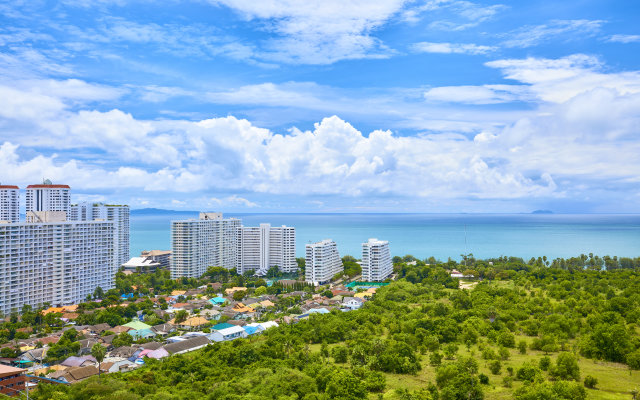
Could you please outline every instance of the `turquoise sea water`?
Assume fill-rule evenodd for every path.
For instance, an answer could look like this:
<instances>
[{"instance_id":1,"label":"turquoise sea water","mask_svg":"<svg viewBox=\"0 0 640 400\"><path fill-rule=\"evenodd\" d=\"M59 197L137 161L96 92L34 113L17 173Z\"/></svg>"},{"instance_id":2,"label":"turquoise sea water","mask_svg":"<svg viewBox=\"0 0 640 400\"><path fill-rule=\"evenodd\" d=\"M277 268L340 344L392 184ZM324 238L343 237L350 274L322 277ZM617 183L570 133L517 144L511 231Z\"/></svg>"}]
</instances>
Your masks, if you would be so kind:
<instances>
[{"instance_id":1,"label":"turquoise sea water","mask_svg":"<svg viewBox=\"0 0 640 400\"><path fill-rule=\"evenodd\" d=\"M582 253L589 254L640 257L640 215L617 215L495 214L225 214L225 217L242 218L244 226L254 226L260 223L295 226L297 236L297 255L303 257L305 244L327 238L335 240L341 255L349 254L360 258L361 243L372 237L389 241L392 255L402 255L411 254L419 258L433 256L444 261L449 257L459 260L462 253L472 253L479 258L497 257L503 255L527 258L542 256L550 258L575 256ZM197 218L197 212L134 211L131 216L131 256L139 255L142 249L170 249L170 220Z\"/></svg>"}]
</instances>

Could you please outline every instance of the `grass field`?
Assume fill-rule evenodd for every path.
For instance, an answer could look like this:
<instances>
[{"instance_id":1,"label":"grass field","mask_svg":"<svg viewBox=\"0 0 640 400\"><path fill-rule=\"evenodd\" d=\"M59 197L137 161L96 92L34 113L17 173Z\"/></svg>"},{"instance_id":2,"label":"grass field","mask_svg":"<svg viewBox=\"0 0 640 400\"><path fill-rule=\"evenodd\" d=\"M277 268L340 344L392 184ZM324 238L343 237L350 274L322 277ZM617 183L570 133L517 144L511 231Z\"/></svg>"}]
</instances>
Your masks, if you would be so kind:
<instances>
[{"instance_id":1,"label":"grass field","mask_svg":"<svg viewBox=\"0 0 640 400\"><path fill-rule=\"evenodd\" d=\"M640 371L630 371L624 364L596 361L580 357L579 362L581 379L588 375L595 376L598 380L597 389L587 389L588 399L597 400L616 400L621 399L632 400L631 390L640 390ZM484 385L485 399L492 400L512 399L514 391L523 384L514 380L512 388L505 388L502 384L503 377L508 375L507 367L511 366L515 370L524 363L532 360L536 362L546 354L542 352L528 350L525 355L519 353L517 349L510 349L510 359L502 362L501 375L492 375L488 367L489 361L483 360L477 346L472 346L468 351L466 347L461 346L458 355L463 356L473 355L479 364L480 373L487 375L490 380L489 385ZM436 368L429 365L427 356L423 356L422 369L416 376L391 374L387 374L387 396L397 388L414 390L425 386L430 382L435 383L435 372ZM557 354L548 354L554 363ZM517 337L516 341L522 340L524 337ZM377 395L370 398L377 398Z\"/></svg>"}]
</instances>

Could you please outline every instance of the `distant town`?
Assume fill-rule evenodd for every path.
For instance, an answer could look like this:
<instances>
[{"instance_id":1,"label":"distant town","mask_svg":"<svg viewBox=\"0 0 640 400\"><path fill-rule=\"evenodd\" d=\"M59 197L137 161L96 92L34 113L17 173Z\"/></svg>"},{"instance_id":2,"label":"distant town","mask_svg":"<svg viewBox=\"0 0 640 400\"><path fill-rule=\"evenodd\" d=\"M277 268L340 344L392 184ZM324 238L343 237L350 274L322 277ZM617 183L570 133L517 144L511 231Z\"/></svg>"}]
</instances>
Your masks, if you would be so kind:
<instances>
[{"instance_id":1,"label":"distant town","mask_svg":"<svg viewBox=\"0 0 640 400\"><path fill-rule=\"evenodd\" d=\"M129 258L129 206L87 202L73 204L70 186L45 180L26 187L25 221L20 219L20 187L0 184L0 315L8 322L34 322L0 337L0 393L13 395L41 381L65 385L102 373L129 371L145 364L145 359L158 359L199 349L210 343L250 337L282 323L290 324L316 314L327 314L332 310L351 311L359 308L392 278L393 266L388 241L371 238L363 242L361 262L350 256L341 257L336 242L328 238L306 245L305 259L296 259L296 228L263 223L256 227L243 226L241 219L224 217L222 213L201 212L198 218L170 222L172 249L145 250L138 257ZM156 276L167 277L161 287Z\"/></svg>"}]
</instances>

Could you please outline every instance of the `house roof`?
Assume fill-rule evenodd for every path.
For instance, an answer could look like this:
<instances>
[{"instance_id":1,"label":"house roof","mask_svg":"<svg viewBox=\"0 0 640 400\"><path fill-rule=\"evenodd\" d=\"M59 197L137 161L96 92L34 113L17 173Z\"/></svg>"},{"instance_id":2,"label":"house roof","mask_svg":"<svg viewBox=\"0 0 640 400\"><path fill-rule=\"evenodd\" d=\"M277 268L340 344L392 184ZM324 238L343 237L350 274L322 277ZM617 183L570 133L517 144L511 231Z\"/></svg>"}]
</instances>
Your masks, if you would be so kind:
<instances>
[{"instance_id":1,"label":"house roof","mask_svg":"<svg viewBox=\"0 0 640 400\"><path fill-rule=\"evenodd\" d=\"M238 333L240 333L245 332L245 331L244 327L237 326L233 326L228 328L217 330L217 331L224 336L231 335Z\"/></svg>"},{"instance_id":2,"label":"house roof","mask_svg":"<svg viewBox=\"0 0 640 400\"><path fill-rule=\"evenodd\" d=\"M195 316L190 318L179 324L179 325L183 326L187 326L194 327L203 325L208 323L209 321L206 319L202 317L197 317Z\"/></svg>"},{"instance_id":3,"label":"house roof","mask_svg":"<svg viewBox=\"0 0 640 400\"><path fill-rule=\"evenodd\" d=\"M62 362L61 361L61 365L71 367L81 367L86 364L89 363L94 363L97 361L92 356L88 356L82 357L71 356L66 359Z\"/></svg>"},{"instance_id":4,"label":"house roof","mask_svg":"<svg viewBox=\"0 0 640 400\"><path fill-rule=\"evenodd\" d=\"M275 304L269 300L265 300L258 303L260 304L264 307L271 307L275 306Z\"/></svg>"},{"instance_id":5,"label":"house roof","mask_svg":"<svg viewBox=\"0 0 640 400\"><path fill-rule=\"evenodd\" d=\"M134 320L122 326L133 328L131 329L138 330L147 329L151 328L151 326L142 322L138 320Z\"/></svg>"},{"instance_id":6,"label":"house roof","mask_svg":"<svg viewBox=\"0 0 640 400\"><path fill-rule=\"evenodd\" d=\"M4 365L0 364L0 374L12 373L21 373L27 370L24 369L18 368L17 368Z\"/></svg>"},{"instance_id":7,"label":"house roof","mask_svg":"<svg viewBox=\"0 0 640 400\"><path fill-rule=\"evenodd\" d=\"M90 365L91 366L79 367L69 368L66 372L71 376L73 381L81 380L89 377L98 374L98 370L96 366Z\"/></svg>"},{"instance_id":8,"label":"house roof","mask_svg":"<svg viewBox=\"0 0 640 400\"><path fill-rule=\"evenodd\" d=\"M218 304L222 304L226 302L227 300L224 298L218 296L208 300L212 303Z\"/></svg>"},{"instance_id":9,"label":"house roof","mask_svg":"<svg viewBox=\"0 0 640 400\"><path fill-rule=\"evenodd\" d=\"M109 328L111 328L109 324L105 323L101 323L101 324L94 325L89 327L90 330L97 333L101 333L107 330L112 330Z\"/></svg>"},{"instance_id":10,"label":"house roof","mask_svg":"<svg viewBox=\"0 0 640 400\"><path fill-rule=\"evenodd\" d=\"M191 339L186 340L166 345L164 348L169 354L173 354L181 352L198 347L200 347L210 343L210 340L205 336L198 336Z\"/></svg>"},{"instance_id":11,"label":"house roof","mask_svg":"<svg viewBox=\"0 0 640 400\"><path fill-rule=\"evenodd\" d=\"M147 329L131 330L126 333L130 334L132 337L137 338L143 338L152 337L156 335L156 333L150 328Z\"/></svg>"},{"instance_id":12,"label":"house roof","mask_svg":"<svg viewBox=\"0 0 640 400\"><path fill-rule=\"evenodd\" d=\"M141 345L142 349L155 350L163 346L163 344L158 342L151 342Z\"/></svg>"},{"instance_id":13,"label":"house roof","mask_svg":"<svg viewBox=\"0 0 640 400\"><path fill-rule=\"evenodd\" d=\"M259 328L254 326L245 326L241 328L249 335L252 335L259 332Z\"/></svg>"},{"instance_id":14,"label":"house roof","mask_svg":"<svg viewBox=\"0 0 640 400\"><path fill-rule=\"evenodd\" d=\"M147 357L156 359L160 359L169 356L169 354L164 347L161 347L146 354Z\"/></svg>"},{"instance_id":15,"label":"house roof","mask_svg":"<svg viewBox=\"0 0 640 400\"><path fill-rule=\"evenodd\" d=\"M227 323L220 323L213 326L212 329L217 330L219 330L227 328L233 327L234 325Z\"/></svg>"},{"instance_id":16,"label":"house roof","mask_svg":"<svg viewBox=\"0 0 640 400\"><path fill-rule=\"evenodd\" d=\"M136 351L137 349L133 347L127 346L122 346L117 348L110 352L110 357L114 357L127 358L131 357Z\"/></svg>"},{"instance_id":17,"label":"house roof","mask_svg":"<svg viewBox=\"0 0 640 400\"><path fill-rule=\"evenodd\" d=\"M127 332L133 328L126 326L117 326L109 329L112 332L116 333L116 334L124 332Z\"/></svg>"}]
</instances>

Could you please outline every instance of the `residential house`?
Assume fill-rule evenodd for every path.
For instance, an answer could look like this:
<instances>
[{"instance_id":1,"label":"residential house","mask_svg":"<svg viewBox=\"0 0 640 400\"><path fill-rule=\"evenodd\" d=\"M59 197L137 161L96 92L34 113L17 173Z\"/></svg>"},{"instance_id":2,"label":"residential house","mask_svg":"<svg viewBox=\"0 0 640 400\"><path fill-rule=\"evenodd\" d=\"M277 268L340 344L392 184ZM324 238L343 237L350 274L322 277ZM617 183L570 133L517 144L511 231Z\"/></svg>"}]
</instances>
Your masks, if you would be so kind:
<instances>
[{"instance_id":1,"label":"residential house","mask_svg":"<svg viewBox=\"0 0 640 400\"><path fill-rule=\"evenodd\" d=\"M186 340L166 345L164 348L167 353L171 355L184 353L196 350L205 347L212 342L205 336L199 336Z\"/></svg>"},{"instance_id":2,"label":"residential house","mask_svg":"<svg viewBox=\"0 0 640 400\"><path fill-rule=\"evenodd\" d=\"M208 300L214 305L223 305L228 301L224 298L219 296L217 296Z\"/></svg>"},{"instance_id":3,"label":"residential house","mask_svg":"<svg viewBox=\"0 0 640 400\"><path fill-rule=\"evenodd\" d=\"M357 297L344 297L343 300L342 304L345 308L349 308L351 310L355 310L361 308L365 300L361 298Z\"/></svg>"},{"instance_id":4,"label":"residential house","mask_svg":"<svg viewBox=\"0 0 640 400\"><path fill-rule=\"evenodd\" d=\"M233 287L225 290L225 294L228 296L230 296L234 294L235 292L240 291L247 291L247 288L245 287Z\"/></svg>"},{"instance_id":5,"label":"residential house","mask_svg":"<svg viewBox=\"0 0 640 400\"><path fill-rule=\"evenodd\" d=\"M168 335L176 330L175 326L171 324L162 324L154 326L151 329L156 335L163 336L163 337Z\"/></svg>"},{"instance_id":6,"label":"residential house","mask_svg":"<svg viewBox=\"0 0 640 400\"><path fill-rule=\"evenodd\" d=\"M188 330L194 330L203 326L209 323L209 322L206 318L198 316L194 316L180 323L175 324L178 325L181 329Z\"/></svg>"},{"instance_id":7,"label":"residential house","mask_svg":"<svg viewBox=\"0 0 640 400\"><path fill-rule=\"evenodd\" d=\"M221 315L220 311L211 309L204 309L200 311L199 315L207 319L208 320L219 320Z\"/></svg>"},{"instance_id":8,"label":"residential house","mask_svg":"<svg viewBox=\"0 0 640 400\"><path fill-rule=\"evenodd\" d=\"M215 330L208 335L209 339L217 342L233 340L239 338L243 338L248 336L246 331L242 327L236 326L231 327L218 330Z\"/></svg>"},{"instance_id":9,"label":"residential house","mask_svg":"<svg viewBox=\"0 0 640 400\"><path fill-rule=\"evenodd\" d=\"M90 356L85 356L79 357L73 356L69 357L60 363L60 365L70 367L82 367L90 365L94 365L98 362L94 357L89 355Z\"/></svg>"}]
</instances>

